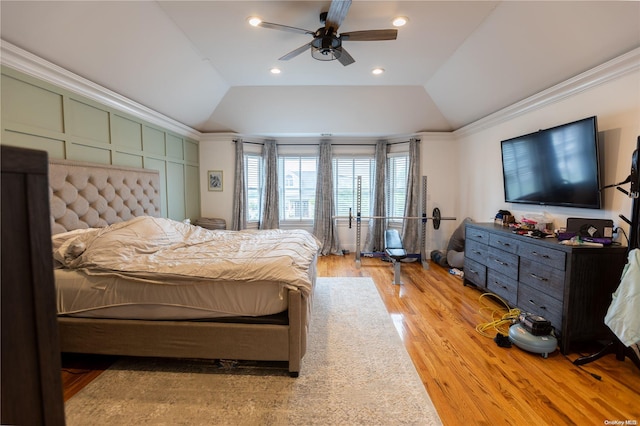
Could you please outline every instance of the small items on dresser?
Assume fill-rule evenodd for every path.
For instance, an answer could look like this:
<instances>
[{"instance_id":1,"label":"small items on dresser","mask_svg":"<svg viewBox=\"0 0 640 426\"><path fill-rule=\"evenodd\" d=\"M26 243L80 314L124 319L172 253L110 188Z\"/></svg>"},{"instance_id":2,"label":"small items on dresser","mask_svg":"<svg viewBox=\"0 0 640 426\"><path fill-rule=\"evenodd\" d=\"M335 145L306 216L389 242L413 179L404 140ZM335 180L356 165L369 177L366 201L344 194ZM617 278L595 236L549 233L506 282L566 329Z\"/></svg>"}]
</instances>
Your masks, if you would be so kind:
<instances>
[{"instance_id":1,"label":"small items on dresser","mask_svg":"<svg viewBox=\"0 0 640 426\"><path fill-rule=\"evenodd\" d=\"M198 218L194 223L194 225L202 227L207 229L214 230L226 230L226 223L225 219L217 218Z\"/></svg>"},{"instance_id":2,"label":"small items on dresser","mask_svg":"<svg viewBox=\"0 0 640 426\"><path fill-rule=\"evenodd\" d=\"M494 222L496 225L505 226L505 227L512 223L515 223L515 218L511 213L510 211L506 210L499 210L495 217Z\"/></svg>"}]
</instances>

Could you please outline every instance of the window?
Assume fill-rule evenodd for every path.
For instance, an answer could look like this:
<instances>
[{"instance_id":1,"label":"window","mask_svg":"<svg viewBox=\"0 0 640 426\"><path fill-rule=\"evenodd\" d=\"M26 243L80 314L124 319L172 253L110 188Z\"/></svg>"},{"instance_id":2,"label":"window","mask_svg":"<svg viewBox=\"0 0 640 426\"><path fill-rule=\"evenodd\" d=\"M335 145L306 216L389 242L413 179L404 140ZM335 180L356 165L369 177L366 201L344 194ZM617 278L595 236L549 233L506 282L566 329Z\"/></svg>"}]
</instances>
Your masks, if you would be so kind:
<instances>
[{"instance_id":1,"label":"window","mask_svg":"<svg viewBox=\"0 0 640 426\"><path fill-rule=\"evenodd\" d=\"M285 154L278 157L279 218L281 222L303 222L312 223L315 211L315 200L318 159L312 155L293 155ZM332 160L335 209L334 215L348 218L350 208L354 218L358 213L357 184L358 176L361 176L361 199L360 212L364 217L372 215L373 195L373 188L375 180L375 160L373 154L354 154L334 156ZM387 163L386 202L387 207L386 216L404 217L404 207L407 194L407 184L409 160L408 152L389 154ZM245 181L247 197L247 221L256 223L261 220L262 196L264 177L263 163L261 155L256 153L244 153ZM393 221L401 222L400 218Z\"/></svg>"},{"instance_id":2,"label":"window","mask_svg":"<svg viewBox=\"0 0 640 426\"><path fill-rule=\"evenodd\" d=\"M335 211L336 216L349 216L349 209L352 209L352 215L356 216L358 211L357 200L357 178L361 175L361 212L362 216L371 216L372 183L374 179L375 160L371 157L341 157L333 159L333 179L334 189Z\"/></svg>"},{"instance_id":3,"label":"window","mask_svg":"<svg viewBox=\"0 0 640 426\"><path fill-rule=\"evenodd\" d=\"M246 213L248 222L259 222L261 217L261 210L262 204L261 200L263 177L263 168L261 155L256 154L244 154L244 163L245 183L247 199Z\"/></svg>"},{"instance_id":4,"label":"window","mask_svg":"<svg viewBox=\"0 0 640 426\"><path fill-rule=\"evenodd\" d=\"M280 156L278 160L279 200L280 211L279 216L281 221L310 220L314 219L316 182L317 174L317 157L289 156Z\"/></svg>"},{"instance_id":5,"label":"window","mask_svg":"<svg viewBox=\"0 0 640 426\"><path fill-rule=\"evenodd\" d=\"M387 160L387 216L396 217L404 217L405 202L407 195L407 186L408 176L409 156L406 154L389 156ZM390 221L401 221L401 219L393 219Z\"/></svg>"}]
</instances>

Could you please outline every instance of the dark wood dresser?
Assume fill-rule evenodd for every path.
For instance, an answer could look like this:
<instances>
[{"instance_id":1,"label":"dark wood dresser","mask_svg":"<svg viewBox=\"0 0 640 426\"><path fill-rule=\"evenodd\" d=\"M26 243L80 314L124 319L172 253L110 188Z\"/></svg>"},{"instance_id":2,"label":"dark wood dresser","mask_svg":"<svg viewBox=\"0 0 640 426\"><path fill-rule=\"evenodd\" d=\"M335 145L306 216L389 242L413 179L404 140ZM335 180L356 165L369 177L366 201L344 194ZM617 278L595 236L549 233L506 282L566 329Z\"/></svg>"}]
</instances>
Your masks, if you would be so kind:
<instances>
[{"instance_id":1,"label":"dark wood dresser","mask_svg":"<svg viewBox=\"0 0 640 426\"><path fill-rule=\"evenodd\" d=\"M54 287L49 210L48 177L48 160L46 152L29 150L1 145L1 252L1 423L20 425L65 425L59 342L56 315L56 299Z\"/></svg>"},{"instance_id":2,"label":"dark wood dresser","mask_svg":"<svg viewBox=\"0 0 640 426\"><path fill-rule=\"evenodd\" d=\"M603 339L610 339L612 334L603 321L612 299L612 293L617 289L626 260L627 247L618 246L594 247L561 245L556 238L537 239L512 233L511 229L490 223L486 224L472 223L466 225L465 258L465 283L471 283L484 291L496 294L507 301L511 306L543 317L550 321L556 330L561 352L567 355L573 343Z\"/></svg>"}]
</instances>

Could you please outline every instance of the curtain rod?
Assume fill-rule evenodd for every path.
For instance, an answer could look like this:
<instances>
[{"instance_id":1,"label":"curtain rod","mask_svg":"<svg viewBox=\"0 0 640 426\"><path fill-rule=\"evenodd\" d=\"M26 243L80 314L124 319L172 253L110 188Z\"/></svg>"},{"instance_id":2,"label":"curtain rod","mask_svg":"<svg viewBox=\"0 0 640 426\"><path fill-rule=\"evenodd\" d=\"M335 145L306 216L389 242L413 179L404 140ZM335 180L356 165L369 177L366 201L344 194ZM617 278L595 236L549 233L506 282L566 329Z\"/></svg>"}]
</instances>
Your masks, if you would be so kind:
<instances>
[{"instance_id":1,"label":"curtain rod","mask_svg":"<svg viewBox=\"0 0 640 426\"><path fill-rule=\"evenodd\" d=\"M298 144L276 143L277 146L319 146L319 143L305 144ZM332 144L332 146L376 146L376 144L358 144L338 143ZM264 145L264 142L259 142L247 141L239 139L234 139L233 142L236 143L239 141L242 141L242 143L260 145ZM411 142L410 139L409 141L389 142L388 145L393 145L398 144L407 143ZM416 139L417 142L420 142L420 139Z\"/></svg>"}]
</instances>

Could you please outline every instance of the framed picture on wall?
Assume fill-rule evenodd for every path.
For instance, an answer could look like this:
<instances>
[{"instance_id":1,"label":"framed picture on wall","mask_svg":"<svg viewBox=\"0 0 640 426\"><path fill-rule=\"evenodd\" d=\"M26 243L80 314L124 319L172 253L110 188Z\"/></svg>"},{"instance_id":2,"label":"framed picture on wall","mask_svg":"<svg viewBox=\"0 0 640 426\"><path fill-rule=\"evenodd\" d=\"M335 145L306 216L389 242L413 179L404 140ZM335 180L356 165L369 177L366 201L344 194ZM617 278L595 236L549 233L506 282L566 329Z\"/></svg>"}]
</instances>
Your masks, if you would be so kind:
<instances>
[{"instance_id":1,"label":"framed picture on wall","mask_svg":"<svg viewBox=\"0 0 640 426\"><path fill-rule=\"evenodd\" d=\"M223 191L223 171L219 170L208 171L208 191Z\"/></svg>"}]
</instances>

